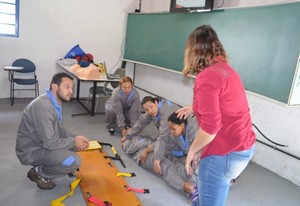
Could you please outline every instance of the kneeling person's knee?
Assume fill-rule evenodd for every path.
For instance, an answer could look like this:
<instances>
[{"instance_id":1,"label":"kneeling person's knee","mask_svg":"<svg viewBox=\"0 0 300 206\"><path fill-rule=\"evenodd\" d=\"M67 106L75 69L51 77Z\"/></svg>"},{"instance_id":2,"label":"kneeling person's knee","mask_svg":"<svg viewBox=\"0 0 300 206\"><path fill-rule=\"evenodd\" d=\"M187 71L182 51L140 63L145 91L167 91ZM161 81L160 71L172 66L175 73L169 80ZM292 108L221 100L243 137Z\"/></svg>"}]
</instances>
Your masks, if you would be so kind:
<instances>
[{"instance_id":1,"label":"kneeling person's knee","mask_svg":"<svg viewBox=\"0 0 300 206\"><path fill-rule=\"evenodd\" d=\"M75 153L71 155L70 155L62 161L62 166L68 168L69 172L72 172L79 168L81 162L81 158L76 154Z\"/></svg>"}]
</instances>

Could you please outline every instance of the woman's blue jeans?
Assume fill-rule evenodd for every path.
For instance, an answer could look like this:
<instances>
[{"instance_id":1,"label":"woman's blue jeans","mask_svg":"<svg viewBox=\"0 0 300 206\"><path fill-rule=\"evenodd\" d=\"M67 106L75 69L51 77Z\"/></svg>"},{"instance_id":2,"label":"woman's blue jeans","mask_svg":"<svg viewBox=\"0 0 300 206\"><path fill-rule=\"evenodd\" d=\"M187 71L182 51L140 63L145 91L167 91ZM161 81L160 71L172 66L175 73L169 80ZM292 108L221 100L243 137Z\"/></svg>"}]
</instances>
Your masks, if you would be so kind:
<instances>
[{"instance_id":1,"label":"woman's blue jeans","mask_svg":"<svg viewBox=\"0 0 300 206\"><path fill-rule=\"evenodd\" d=\"M216 155L208 156L203 159L201 159L198 172L198 188L199 194L198 201L192 205L194 206L224 206L228 195L229 188L232 182L232 180L236 178L241 174L248 164L253 155L255 148L254 144L249 150L242 151L238 152L232 152L224 156L220 156Z\"/></svg>"}]
</instances>

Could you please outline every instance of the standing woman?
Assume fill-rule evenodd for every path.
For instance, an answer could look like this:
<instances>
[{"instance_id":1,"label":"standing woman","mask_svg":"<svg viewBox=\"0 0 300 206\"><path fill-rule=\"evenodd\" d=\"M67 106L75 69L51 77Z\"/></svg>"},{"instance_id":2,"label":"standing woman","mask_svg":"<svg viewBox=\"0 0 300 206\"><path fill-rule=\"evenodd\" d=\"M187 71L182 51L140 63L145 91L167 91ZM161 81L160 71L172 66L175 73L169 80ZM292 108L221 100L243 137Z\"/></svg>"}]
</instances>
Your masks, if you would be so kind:
<instances>
[{"instance_id":1,"label":"standing woman","mask_svg":"<svg viewBox=\"0 0 300 206\"><path fill-rule=\"evenodd\" d=\"M225 205L230 185L232 181L239 176L246 167L250 160L254 152L255 134L253 131L249 108L244 88L241 80L238 74L228 63L228 58L226 53L214 30L209 25L204 25L195 29L188 38L185 53L185 59L183 72L186 77L189 74L196 74L194 89L193 106L187 106L177 111L178 117L182 117L186 118L189 113L194 112L199 125L199 129L198 134L189 150L185 166L188 174L193 174L193 168L197 162L197 153L202 150L198 173L199 177L198 190L199 188L199 198L198 205L205 206L221 206Z\"/></svg>"}]
</instances>

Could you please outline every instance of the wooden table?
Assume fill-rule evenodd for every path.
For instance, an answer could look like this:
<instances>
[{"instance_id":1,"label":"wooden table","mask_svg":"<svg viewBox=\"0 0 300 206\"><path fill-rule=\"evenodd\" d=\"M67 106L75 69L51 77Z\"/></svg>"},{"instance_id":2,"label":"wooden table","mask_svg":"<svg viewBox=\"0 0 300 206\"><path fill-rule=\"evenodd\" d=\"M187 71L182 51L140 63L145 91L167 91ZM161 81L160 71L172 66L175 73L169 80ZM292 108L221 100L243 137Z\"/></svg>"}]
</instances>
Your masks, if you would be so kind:
<instances>
[{"instance_id":1,"label":"wooden table","mask_svg":"<svg viewBox=\"0 0 300 206\"><path fill-rule=\"evenodd\" d=\"M76 100L87 112L88 113L72 114L72 116L91 114L89 115L94 116L95 114L95 109L96 93L97 85L98 83L113 82L119 82L119 79L112 79L102 78L90 79L86 79L80 78L73 73L70 69L71 66L65 65L58 61L57 64L65 71L73 76L77 81L77 85ZM80 83L83 82L92 82L93 84L92 101L91 108L87 108L86 106L82 101L81 103L80 94Z\"/></svg>"}]
</instances>

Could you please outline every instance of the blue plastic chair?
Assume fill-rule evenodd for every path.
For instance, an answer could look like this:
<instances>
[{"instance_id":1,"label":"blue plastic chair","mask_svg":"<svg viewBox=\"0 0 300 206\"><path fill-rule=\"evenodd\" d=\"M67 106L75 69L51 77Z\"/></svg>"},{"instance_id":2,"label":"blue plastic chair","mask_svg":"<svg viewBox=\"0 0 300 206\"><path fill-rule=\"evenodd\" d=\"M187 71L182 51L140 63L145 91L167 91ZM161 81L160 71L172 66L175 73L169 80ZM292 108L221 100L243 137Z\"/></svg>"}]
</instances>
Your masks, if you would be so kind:
<instances>
[{"instance_id":1,"label":"blue plastic chair","mask_svg":"<svg viewBox=\"0 0 300 206\"><path fill-rule=\"evenodd\" d=\"M31 61L27 59L18 59L13 62L12 66L21 67L25 68L24 69L16 71L12 71L10 77L10 97L11 105L15 104L14 103L14 92L17 90L34 90L35 92L35 97L39 96L39 87L37 78L36 73L36 68L35 64ZM15 84L29 86L34 84L34 88L15 88ZM15 73L28 73L28 74L32 73L32 75L24 75L24 77L21 76L23 75L15 75Z\"/></svg>"}]
</instances>

